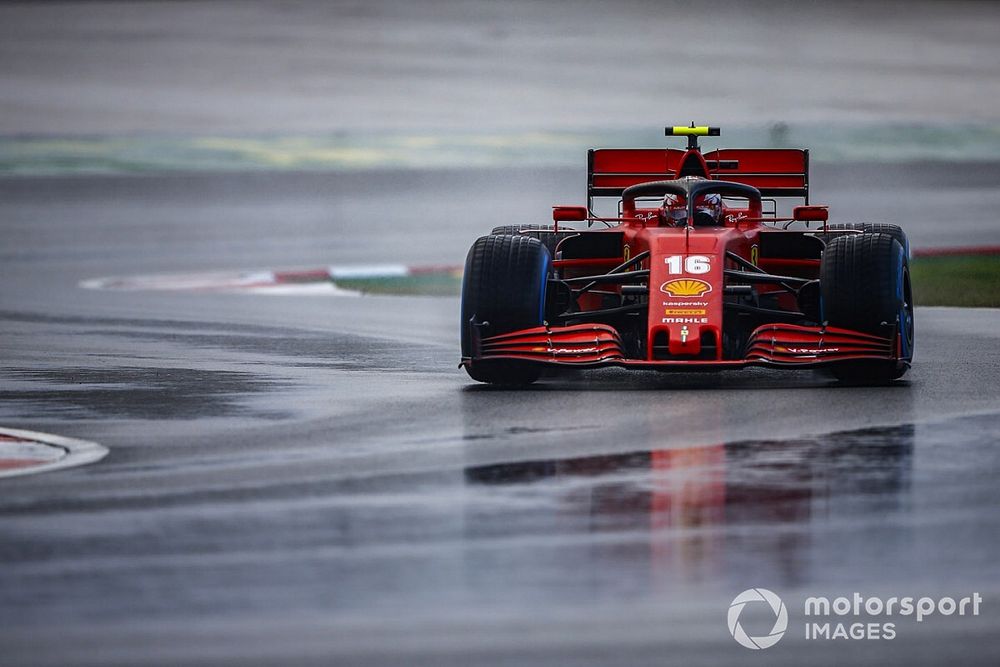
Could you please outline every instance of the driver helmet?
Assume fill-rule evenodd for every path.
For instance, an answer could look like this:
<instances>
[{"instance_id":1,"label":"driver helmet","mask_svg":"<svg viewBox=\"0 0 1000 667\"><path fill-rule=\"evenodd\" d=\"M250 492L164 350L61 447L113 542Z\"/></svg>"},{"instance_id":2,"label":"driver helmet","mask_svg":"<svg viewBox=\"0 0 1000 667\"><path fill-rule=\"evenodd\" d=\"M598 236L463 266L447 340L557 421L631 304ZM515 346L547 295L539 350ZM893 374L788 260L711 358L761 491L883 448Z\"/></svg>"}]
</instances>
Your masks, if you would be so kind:
<instances>
[{"instance_id":1,"label":"driver helmet","mask_svg":"<svg viewBox=\"0 0 1000 667\"><path fill-rule=\"evenodd\" d=\"M665 226L683 226L686 224L687 210L686 205L683 200L676 195L668 194L664 197L661 210L662 224Z\"/></svg>"},{"instance_id":2,"label":"driver helmet","mask_svg":"<svg viewBox=\"0 0 1000 667\"><path fill-rule=\"evenodd\" d=\"M722 198L720 194L716 193L710 193L698 197L695 202L695 226L717 226L722 224Z\"/></svg>"}]
</instances>

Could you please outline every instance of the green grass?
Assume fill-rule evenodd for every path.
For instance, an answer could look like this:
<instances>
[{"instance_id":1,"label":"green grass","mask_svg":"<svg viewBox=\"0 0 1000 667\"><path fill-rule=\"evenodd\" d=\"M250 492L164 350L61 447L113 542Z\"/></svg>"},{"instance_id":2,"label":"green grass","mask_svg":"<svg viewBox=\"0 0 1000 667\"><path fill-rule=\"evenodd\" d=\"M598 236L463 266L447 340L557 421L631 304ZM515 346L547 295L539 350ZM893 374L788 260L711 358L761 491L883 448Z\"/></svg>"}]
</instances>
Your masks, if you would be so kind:
<instances>
[{"instance_id":1,"label":"green grass","mask_svg":"<svg viewBox=\"0 0 1000 667\"><path fill-rule=\"evenodd\" d=\"M911 259L911 273L915 304L925 306L1000 307L1000 255L965 255L961 256L923 257Z\"/></svg>"}]
</instances>

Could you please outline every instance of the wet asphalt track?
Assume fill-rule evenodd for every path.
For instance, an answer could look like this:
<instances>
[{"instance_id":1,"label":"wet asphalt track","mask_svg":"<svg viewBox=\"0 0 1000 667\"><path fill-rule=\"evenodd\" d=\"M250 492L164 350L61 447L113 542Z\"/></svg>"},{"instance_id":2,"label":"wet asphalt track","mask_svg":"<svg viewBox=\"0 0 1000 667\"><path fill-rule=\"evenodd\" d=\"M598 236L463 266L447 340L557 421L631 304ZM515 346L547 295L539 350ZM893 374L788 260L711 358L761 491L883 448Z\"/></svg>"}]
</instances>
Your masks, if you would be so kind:
<instances>
[{"instance_id":1,"label":"wet asphalt track","mask_svg":"<svg viewBox=\"0 0 1000 667\"><path fill-rule=\"evenodd\" d=\"M112 448L99 465L0 483L0 664L418 664L715 665L766 660L735 645L725 626L727 604L745 587L764 586L783 596L792 617L788 636L765 654L767 664L990 664L1000 648L996 442L1000 431L1000 312L919 309L917 364L905 382L878 389L842 389L813 374L757 371L692 377L604 372L548 380L530 391L496 391L471 384L457 366L456 298L358 298L82 291L77 281L105 275L227 268L292 267L382 260L455 264L477 234L497 223L539 220L553 201L576 202L583 174L570 171L515 172L235 175L0 180L3 284L0 288L0 424L92 439ZM973 233L997 208L994 167L959 179L940 167L850 168L816 167L817 196L849 221L873 205L889 223L923 212L909 227L915 246L999 241L1000 232ZM983 616L900 622L896 641L805 642L800 607L807 594L848 595L854 591L885 595L984 595ZM941 224L957 200L969 203L946 231ZM904 203L896 211L880 202L885 191ZM921 189L932 182L944 190L932 198ZM484 222L467 221L470 206Z\"/></svg>"}]
</instances>

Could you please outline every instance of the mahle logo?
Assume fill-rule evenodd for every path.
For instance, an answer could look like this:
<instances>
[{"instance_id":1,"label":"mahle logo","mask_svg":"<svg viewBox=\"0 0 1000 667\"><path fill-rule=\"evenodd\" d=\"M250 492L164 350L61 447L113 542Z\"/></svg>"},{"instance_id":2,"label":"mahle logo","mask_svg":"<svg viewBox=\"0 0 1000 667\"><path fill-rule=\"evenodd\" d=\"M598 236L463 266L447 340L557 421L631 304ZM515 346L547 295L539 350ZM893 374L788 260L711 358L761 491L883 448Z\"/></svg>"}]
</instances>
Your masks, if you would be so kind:
<instances>
[{"instance_id":1,"label":"mahle logo","mask_svg":"<svg viewBox=\"0 0 1000 667\"><path fill-rule=\"evenodd\" d=\"M747 648L756 650L769 648L778 642L787 630L788 618L786 607L782 601L776 594L769 590L761 588L755 588L742 591L732 602L728 611L728 625L730 633L739 644ZM775 622L769 634L762 636L749 636L745 631L740 623L740 617L746 605L752 603L765 603L769 605L775 616Z\"/></svg>"}]
</instances>

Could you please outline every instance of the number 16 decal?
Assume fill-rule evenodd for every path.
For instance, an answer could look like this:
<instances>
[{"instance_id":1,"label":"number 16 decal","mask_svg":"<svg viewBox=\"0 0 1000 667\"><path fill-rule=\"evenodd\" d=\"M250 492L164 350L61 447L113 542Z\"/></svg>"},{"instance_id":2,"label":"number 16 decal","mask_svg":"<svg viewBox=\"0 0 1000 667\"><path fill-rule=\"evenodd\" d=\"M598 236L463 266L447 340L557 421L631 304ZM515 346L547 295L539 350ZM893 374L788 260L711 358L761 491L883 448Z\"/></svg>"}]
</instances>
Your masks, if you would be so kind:
<instances>
[{"instance_id":1,"label":"number 16 decal","mask_svg":"<svg viewBox=\"0 0 1000 667\"><path fill-rule=\"evenodd\" d=\"M704 274L710 272L711 268L710 264L711 260L710 256L698 255L689 255L687 256L677 255L666 256L665 261L668 270L668 274L677 275L685 273L692 274Z\"/></svg>"}]
</instances>

